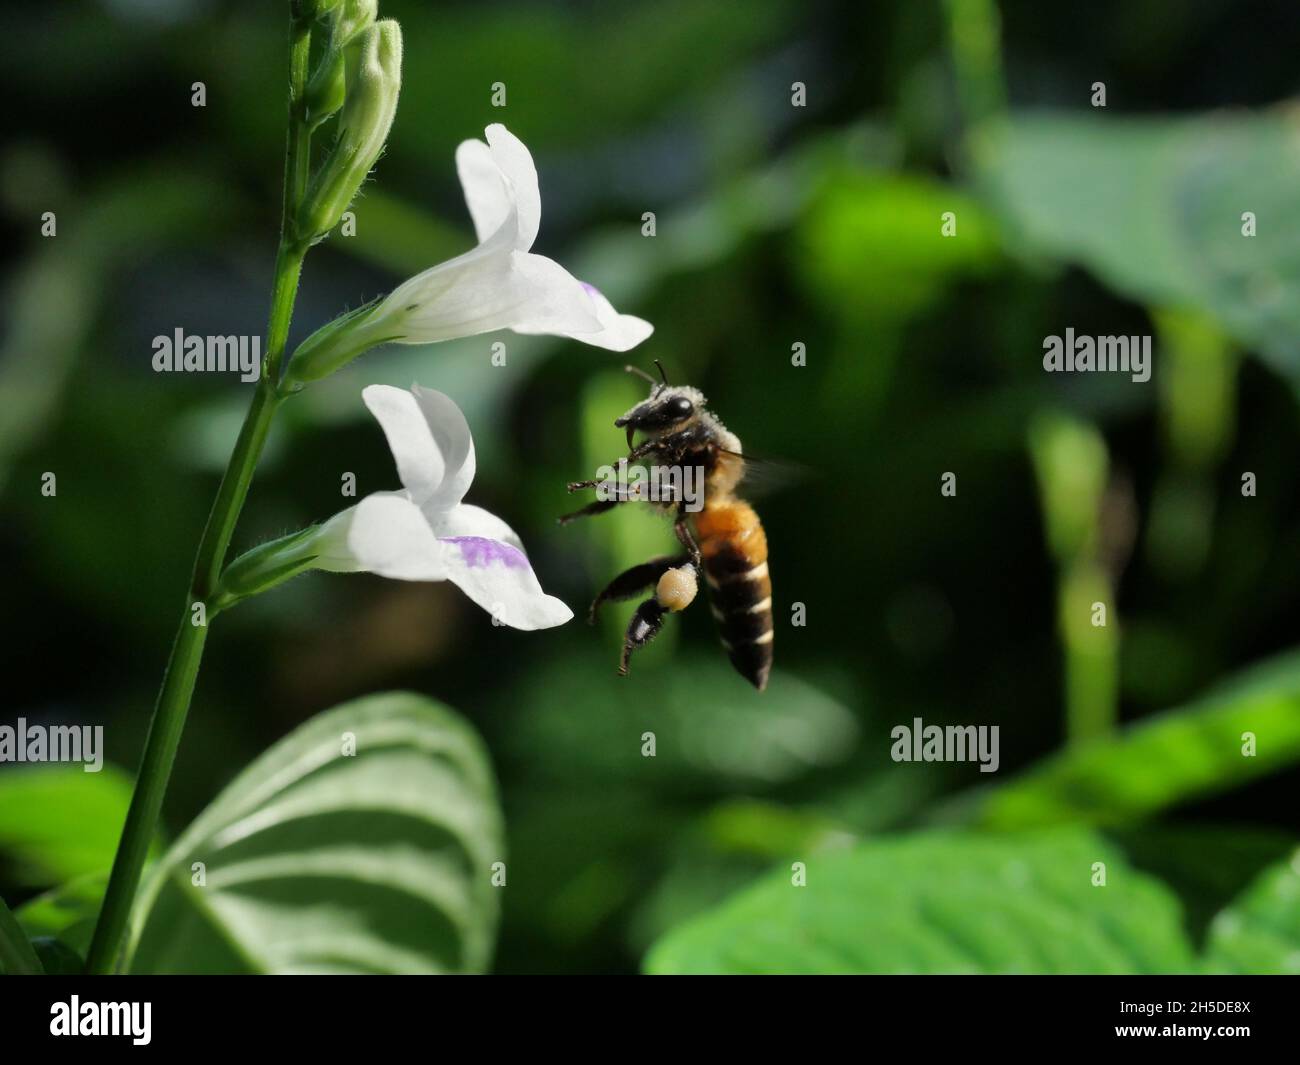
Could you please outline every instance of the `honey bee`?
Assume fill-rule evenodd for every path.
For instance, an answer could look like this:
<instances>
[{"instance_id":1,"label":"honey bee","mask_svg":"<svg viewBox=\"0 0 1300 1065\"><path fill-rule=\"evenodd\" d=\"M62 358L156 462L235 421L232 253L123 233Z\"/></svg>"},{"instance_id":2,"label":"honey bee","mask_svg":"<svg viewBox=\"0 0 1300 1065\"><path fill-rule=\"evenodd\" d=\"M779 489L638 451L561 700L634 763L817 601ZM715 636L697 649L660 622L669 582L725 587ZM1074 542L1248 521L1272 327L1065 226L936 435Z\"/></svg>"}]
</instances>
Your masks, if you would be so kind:
<instances>
[{"instance_id":1,"label":"honey bee","mask_svg":"<svg viewBox=\"0 0 1300 1065\"><path fill-rule=\"evenodd\" d=\"M628 625L617 673L626 676L631 653L651 642L661 630L665 616L685 609L696 598L699 577L703 574L723 647L737 671L760 691L766 687L772 665L774 629L766 536L755 510L735 493L746 469L740 441L707 409L705 397L695 388L669 385L661 363L656 360L661 382L633 366L625 369L651 382L650 396L615 420L614 426L626 429L629 452L619 464L641 463L677 472L670 480L679 490L647 501L674 516L673 530L685 553L654 558L617 576L591 603L590 621L605 601L630 599L653 586L656 592L637 607ZM561 524L646 498L643 492L603 498L559 519ZM570 493L593 487L607 493L611 483L604 477L568 484ZM690 483L691 472L702 487L701 498L691 499L681 487ZM638 431L644 436L642 443L634 443Z\"/></svg>"}]
</instances>

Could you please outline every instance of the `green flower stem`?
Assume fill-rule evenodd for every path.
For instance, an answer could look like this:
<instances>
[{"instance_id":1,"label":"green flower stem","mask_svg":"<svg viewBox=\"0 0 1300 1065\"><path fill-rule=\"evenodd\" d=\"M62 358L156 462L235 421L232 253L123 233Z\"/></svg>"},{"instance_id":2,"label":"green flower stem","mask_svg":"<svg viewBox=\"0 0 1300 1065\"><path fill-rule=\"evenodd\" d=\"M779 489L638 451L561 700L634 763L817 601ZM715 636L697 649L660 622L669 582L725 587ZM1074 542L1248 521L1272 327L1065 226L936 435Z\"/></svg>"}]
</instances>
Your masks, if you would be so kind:
<instances>
[{"instance_id":1,"label":"green flower stem","mask_svg":"<svg viewBox=\"0 0 1300 1065\"><path fill-rule=\"evenodd\" d=\"M217 586L228 548L276 410L283 400L277 384L306 247L293 231L293 220L306 183L311 145L303 113L312 20L301 17L299 3L291 3L290 94L281 239L277 256L263 372L219 488L198 549L189 594L150 725L138 777L85 967L90 974L113 973L127 935L132 906L159 820L159 816L190 705L206 639L207 625L217 610L206 602ZM206 617L196 618L194 605L203 602Z\"/></svg>"},{"instance_id":2,"label":"green flower stem","mask_svg":"<svg viewBox=\"0 0 1300 1065\"><path fill-rule=\"evenodd\" d=\"M1065 563L1058 581L1058 629L1063 643L1066 717L1065 730L1069 744L1082 744L1102 739L1114 732L1117 726L1119 694L1119 638L1117 634L1118 619L1114 616L1115 588L1104 566L1094 559L1086 557ZM1105 626L1094 626L1091 620L1093 603L1107 603L1111 614Z\"/></svg>"},{"instance_id":3,"label":"green flower stem","mask_svg":"<svg viewBox=\"0 0 1300 1065\"><path fill-rule=\"evenodd\" d=\"M187 608L174 642L150 726L137 781L86 963L86 971L93 974L113 973L127 929L133 901L157 825L161 807L188 711L208 628L191 624L191 611Z\"/></svg>"},{"instance_id":4,"label":"green flower stem","mask_svg":"<svg viewBox=\"0 0 1300 1065\"><path fill-rule=\"evenodd\" d=\"M1087 743L1113 732L1118 719L1119 644L1114 584L1105 562L1103 513L1110 468L1108 451L1102 434L1090 423L1050 410L1035 417L1029 426L1029 449L1038 479L1048 547L1058 567L1058 630L1061 637L1065 671L1066 737L1071 744ZM1103 603L1108 615L1104 624L1093 624L1093 605Z\"/></svg>"}]
</instances>

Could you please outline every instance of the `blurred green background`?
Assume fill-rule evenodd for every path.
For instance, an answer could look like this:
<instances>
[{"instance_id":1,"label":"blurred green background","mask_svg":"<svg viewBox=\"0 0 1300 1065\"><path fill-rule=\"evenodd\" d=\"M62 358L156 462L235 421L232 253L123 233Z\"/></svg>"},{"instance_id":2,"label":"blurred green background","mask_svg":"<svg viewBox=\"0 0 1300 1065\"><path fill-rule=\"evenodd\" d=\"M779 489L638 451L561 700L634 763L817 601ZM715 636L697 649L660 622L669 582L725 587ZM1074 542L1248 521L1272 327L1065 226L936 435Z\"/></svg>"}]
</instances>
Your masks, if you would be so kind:
<instances>
[{"instance_id":1,"label":"blurred green background","mask_svg":"<svg viewBox=\"0 0 1300 1065\"><path fill-rule=\"evenodd\" d=\"M497 627L452 587L311 575L231 612L214 626L165 813L175 832L274 740L325 707L380 688L412 688L453 706L484 735L501 788L511 871L493 969L503 972L634 972L652 943L776 865L938 825L976 829L1099 823L1127 861L1168 883L1197 948L1214 914L1294 847L1300 827L1300 661L1285 657L1300 636L1296 388L1300 381L1300 119L1293 109L1300 10L1281 2L1130 3L838 2L384 3L405 31L404 89L387 151L356 206L357 236L333 236L308 257L291 339L473 243L453 164L455 144L502 120L535 154L544 212L538 247L657 329L630 358L700 387L748 451L807 469L756 500L770 540L777 626L774 683L761 697L729 669L702 608L674 621L623 681L613 676L625 608L602 624L523 634ZM234 379L153 373L151 339L161 333L263 334L276 235L284 128L284 5L193 0L108 0L34 6L4 15L6 128L0 162L5 326L0 354L0 547L13 564L4 591L4 720L105 725L108 759L133 772L203 521L250 393ZM469 500L502 515L522 536L544 586L578 611L616 571L672 547L669 527L644 512L559 529L566 484L622 452L612 420L644 392L620 356L564 341L498 334L432 347L376 350L285 407L235 537L238 550L336 512L342 474L356 473L359 495L398 485L384 439L359 402L364 384L429 385L457 399L474 429L480 470ZM98 791L84 801L10 800L0 815L0 893L12 906L112 854L114 805ZM1043 373L1042 340L1069 327L1088 334L1152 334L1153 380ZM913 721L1001 726L1001 769L890 761L890 728ZM23 850L31 832L86 834L88 852L55 871ZM1285 968L1300 947L1300 915L1294 941L1243 966ZM1085 623L1094 599L1110 604L1106 630ZM1260 735L1258 757L1241 757L1244 730ZM57 213L57 238L40 236L41 212ZM656 732L658 757L641 757L642 732ZM40 495L43 472L57 473L57 497ZM491 107L492 83L506 83L507 107ZM206 83L207 107L190 106L194 81ZM1243 211L1257 214L1257 236L1241 236Z\"/></svg>"}]
</instances>

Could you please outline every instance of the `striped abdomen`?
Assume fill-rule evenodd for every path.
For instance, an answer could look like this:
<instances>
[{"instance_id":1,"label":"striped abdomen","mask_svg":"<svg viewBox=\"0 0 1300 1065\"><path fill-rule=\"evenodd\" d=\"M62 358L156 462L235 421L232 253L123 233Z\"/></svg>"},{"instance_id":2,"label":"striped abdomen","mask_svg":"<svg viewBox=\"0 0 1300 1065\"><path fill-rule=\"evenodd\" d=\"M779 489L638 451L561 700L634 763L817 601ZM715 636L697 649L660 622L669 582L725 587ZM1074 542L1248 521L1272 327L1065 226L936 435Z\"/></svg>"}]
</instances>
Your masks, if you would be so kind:
<instances>
[{"instance_id":1,"label":"striped abdomen","mask_svg":"<svg viewBox=\"0 0 1300 1065\"><path fill-rule=\"evenodd\" d=\"M733 500L708 504L695 518L694 522L714 614L724 646L735 668L760 691L766 687L773 659L773 615L765 533L756 514L748 504Z\"/></svg>"}]
</instances>

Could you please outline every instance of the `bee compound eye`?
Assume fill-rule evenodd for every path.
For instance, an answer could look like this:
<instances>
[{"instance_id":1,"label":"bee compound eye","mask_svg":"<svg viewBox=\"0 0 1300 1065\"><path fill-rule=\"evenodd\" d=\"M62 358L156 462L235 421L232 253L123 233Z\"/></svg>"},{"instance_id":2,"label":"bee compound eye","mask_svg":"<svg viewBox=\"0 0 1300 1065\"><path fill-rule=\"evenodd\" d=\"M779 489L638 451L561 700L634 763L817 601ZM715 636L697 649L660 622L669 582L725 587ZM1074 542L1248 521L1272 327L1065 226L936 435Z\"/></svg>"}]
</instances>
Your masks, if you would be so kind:
<instances>
[{"instance_id":1,"label":"bee compound eye","mask_svg":"<svg viewBox=\"0 0 1300 1065\"><path fill-rule=\"evenodd\" d=\"M678 397L673 402L673 407L676 414L680 417L685 417L690 415L693 411L693 405L691 401L684 397Z\"/></svg>"}]
</instances>

